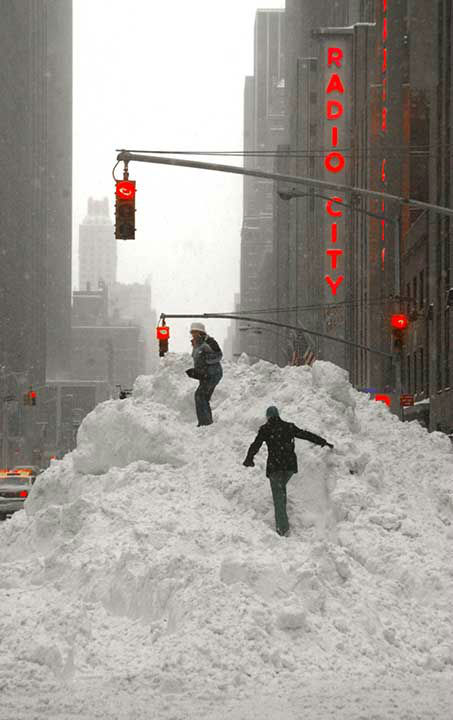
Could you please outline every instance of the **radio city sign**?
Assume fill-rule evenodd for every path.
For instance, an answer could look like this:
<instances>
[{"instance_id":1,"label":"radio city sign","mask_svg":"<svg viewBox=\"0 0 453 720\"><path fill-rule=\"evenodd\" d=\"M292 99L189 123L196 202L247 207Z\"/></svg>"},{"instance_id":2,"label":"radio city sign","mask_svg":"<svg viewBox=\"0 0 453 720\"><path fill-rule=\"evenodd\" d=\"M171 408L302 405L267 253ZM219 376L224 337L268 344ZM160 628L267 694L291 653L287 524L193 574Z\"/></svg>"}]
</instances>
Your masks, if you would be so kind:
<instances>
[{"instance_id":1,"label":"radio city sign","mask_svg":"<svg viewBox=\"0 0 453 720\"><path fill-rule=\"evenodd\" d=\"M344 153L349 144L349 130L347 98L349 87L345 70L346 60L349 56L349 46L344 38L331 36L322 43L322 56L325 68L324 83L324 146L325 150L324 165L325 173L329 179L335 178L339 184L345 184L346 160ZM324 278L332 295L337 297L337 291L344 281L344 246L345 236L344 209L341 204L345 199L333 193L325 206L327 232L325 254L326 258L325 267L326 273Z\"/></svg>"}]
</instances>

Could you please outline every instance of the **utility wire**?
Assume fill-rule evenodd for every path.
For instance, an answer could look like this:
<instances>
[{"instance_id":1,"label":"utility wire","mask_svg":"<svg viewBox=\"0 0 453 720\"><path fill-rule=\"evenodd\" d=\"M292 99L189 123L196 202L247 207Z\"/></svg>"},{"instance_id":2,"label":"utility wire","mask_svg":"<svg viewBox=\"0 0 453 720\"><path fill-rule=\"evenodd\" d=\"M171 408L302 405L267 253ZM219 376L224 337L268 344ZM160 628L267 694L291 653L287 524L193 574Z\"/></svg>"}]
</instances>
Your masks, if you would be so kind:
<instances>
[{"instance_id":1,"label":"utility wire","mask_svg":"<svg viewBox=\"0 0 453 720\"><path fill-rule=\"evenodd\" d=\"M188 150L144 150L116 149L117 152L124 152L148 154L191 155L222 156L267 156L288 157L330 152L332 147L325 148L319 147L308 150L297 149L299 150L258 149L246 150L210 151ZM336 148L337 152L355 152L355 154L368 154L379 151L399 150L407 152L417 151L424 152L428 152L433 149L440 149L444 150L451 147L450 144L441 144L411 145L385 145L375 148L369 148L355 149L350 147Z\"/></svg>"},{"instance_id":2,"label":"utility wire","mask_svg":"<svg viewBox=\"0 0 453 720\"><path fill-rule=\"evenodd\" d=\"M388 298L375 298L364 301L359 300L355 301L340 301L333 303L327 303L302 306L295 306L253 309L234 311L238 315L249 313L260 314L286 312L305 311L312 310L333 308L341 306L362 306L383 304L401 301L406 302L410 302L411 298L389 296Z\"/></svg>"}]
</instances>

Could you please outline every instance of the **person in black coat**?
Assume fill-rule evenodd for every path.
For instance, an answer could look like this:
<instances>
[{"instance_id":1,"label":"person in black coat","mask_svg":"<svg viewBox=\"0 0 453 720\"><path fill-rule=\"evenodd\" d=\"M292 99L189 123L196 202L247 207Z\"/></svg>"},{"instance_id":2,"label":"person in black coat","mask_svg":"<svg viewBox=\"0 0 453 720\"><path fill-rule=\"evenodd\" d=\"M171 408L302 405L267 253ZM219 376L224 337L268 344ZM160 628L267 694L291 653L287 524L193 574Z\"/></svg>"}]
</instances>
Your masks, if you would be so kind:
<instances>
[{"instance_id":1,"label":"person in black coat","mask_svg":"<svg viewBox=\"0 0 453 720\"><path fill-rule=\"evenodd\" d=\"M315 434L299 428L295 424L283 421L280 417L279 411L274 405L266 410L267 423L260 427L256 438L250 446L243 464L245 467L254 466L253 459L265 441L268 449L268 456L266 470L266 475L270 481L274 504L276 527L278 535L288 535L289 525L286 508L286 486L292 475L298 472L297 457L295 453L295 448L294 438L298 438L306 440L322 447L327 446L333 450L333 445L329 443L323 438Z\"/></svg>"}]
</instances>

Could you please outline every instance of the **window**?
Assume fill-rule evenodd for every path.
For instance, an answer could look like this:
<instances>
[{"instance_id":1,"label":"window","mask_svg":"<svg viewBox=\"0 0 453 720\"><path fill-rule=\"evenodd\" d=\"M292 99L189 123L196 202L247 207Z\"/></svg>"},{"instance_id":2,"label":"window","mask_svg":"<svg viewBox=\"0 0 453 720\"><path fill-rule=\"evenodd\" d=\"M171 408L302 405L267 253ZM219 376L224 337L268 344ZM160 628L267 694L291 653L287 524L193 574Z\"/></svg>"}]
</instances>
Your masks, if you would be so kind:
<instances>
[{"instance_id":1,"label":"window","mask_svg":"<svg viewBox=\"0 0 453 720\"><path fill-rule=\"evenodd\" d=\"M414 365L413 370L414 376L413 380L414 384L414 394L417 394L418 390L417 381L418 380L417 375L417 355L416 351L414 351L413 356L413 361Z\"/></svg>"},{"instance_id":2,"label":"window","mask_svg":"<svg viewBox=\"0 0 453 720\"><path fill-rule=\"evenodd\" d=\"M424 270L421 270L419 280L419 305L423 307L424 301Z\"/></svg>"},{"instance_id":3,"label":"window","mask_svg":"<svg viewBox=\"0 0 453 720\"><path fill-rule=\"evenodd\" d=\"M410 355L407 355L407 379L406 377L407 383L407 392L410 393L411 391L411 359Z\"/></svg>"},{"instance_id":4,"label":"window","mask_svg":"<svg viewBox=\"0 0 453 720\"><path fill-rule=\"evenodd\" d=\"M413 279L413 297L414 305L416 308L417 302L417 277L416 275Z\"/></svg>"}]
</instances>

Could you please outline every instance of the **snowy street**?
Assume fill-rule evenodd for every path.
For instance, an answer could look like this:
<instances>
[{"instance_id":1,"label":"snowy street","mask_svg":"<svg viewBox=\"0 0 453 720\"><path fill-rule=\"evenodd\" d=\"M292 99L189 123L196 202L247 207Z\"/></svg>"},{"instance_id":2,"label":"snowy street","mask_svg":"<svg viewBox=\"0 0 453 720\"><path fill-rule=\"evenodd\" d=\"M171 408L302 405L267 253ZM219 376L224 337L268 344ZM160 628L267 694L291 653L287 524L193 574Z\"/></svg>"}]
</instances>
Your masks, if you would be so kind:
<instances>
[{"instance_id":1,"label":"snowy street","mask_svg":"<svg viewBox=\"0 0 453 720\"><path fill-rule=\"evenodd\" d=\"M38 477L24 510L0 525L1 599L0 719L34 718L123 720L135 718L233 720L451 720L453 707L452 572L453 454L449 441L442 433L429 433L416 423L402 424L385 406L350 388L345 371L327 362L316 362L313 367L278 367L263 361L251 366L244 355L237 364L225 363L225 376L213 395L214 426L196 428L193 401L194 383L183 374L189 357L170 354L153 375L137 378L132 398L104 402L85 418L79 430L77 448ZM241 466L246 452L264 418L267 405L278 405L282 417L333 442L334 451L296 439L299 473L288 483L290 538L275 534L271 492L265 474L266 449L262 448L252 469Z\"/></svg>"}]
</instances>

